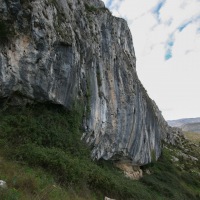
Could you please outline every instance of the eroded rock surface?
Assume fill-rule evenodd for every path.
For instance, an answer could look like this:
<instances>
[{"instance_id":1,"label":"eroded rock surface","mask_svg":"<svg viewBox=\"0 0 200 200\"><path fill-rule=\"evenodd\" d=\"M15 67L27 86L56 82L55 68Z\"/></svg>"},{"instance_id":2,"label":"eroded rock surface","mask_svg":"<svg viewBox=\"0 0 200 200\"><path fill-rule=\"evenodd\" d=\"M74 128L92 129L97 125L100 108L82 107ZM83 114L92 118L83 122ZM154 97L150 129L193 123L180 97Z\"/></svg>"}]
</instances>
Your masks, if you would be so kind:
<instances>
[{"instance_id":1,"label":"eroded rock surface","mask_svg":"<svg viewBox=\"0 0 200 200\"><path fill-rule=\"evenodd\" d=\"M29 0L25 1L15 0L0 0L0 33L1 37L0 50L0 98L9 100L13 104L20 104L35 101L43 102L48 101L70 108L74 102L78 100L84 102L85 118L83 123L85 131L83 137L92 148L92 158L97 159L113 159L128 158L135 165L142 165L148 163L153 159L157 159L161 152L161 140L174 143L174 137L156 105L148 96L136 74L136 60L130 31L125 20L113 16L100 0Z\"/></svg>"},{"instance_id":2,"label":"eroded rock surface","mask_svg":"<svg viewBox=\"0 0 200 200\"><path fill-rule=\"evenodd\" d=\"M116 166L117 167L123 171L125 176L126 177L133 180L138 180L143 177L143 172L140 168L139 166L134 166L130 163L125 163L127 162L121 163L123 162L119 162L115 164Z\"/></svg>"}]
</instances>

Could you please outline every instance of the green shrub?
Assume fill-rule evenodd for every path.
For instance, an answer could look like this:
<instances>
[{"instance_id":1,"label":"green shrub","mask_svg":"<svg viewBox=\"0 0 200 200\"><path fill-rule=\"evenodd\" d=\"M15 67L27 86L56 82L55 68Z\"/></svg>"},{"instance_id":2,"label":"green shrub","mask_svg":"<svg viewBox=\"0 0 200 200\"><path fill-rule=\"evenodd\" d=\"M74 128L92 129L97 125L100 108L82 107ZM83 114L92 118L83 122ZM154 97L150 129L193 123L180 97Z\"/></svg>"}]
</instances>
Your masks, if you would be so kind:
<instances>
[{"instance_id":1,"label":"green shrub","mask_svg":"<svg viewBox=\"0 0 200 200\"><path fill-rule=\"evenodd\" d=\"M89 5L86 3L85 2L85 7L86 11L93 13L96 13L100 11L109 11L109 13L110 13L109 9L105 7L98 7L98 8L91 5Z\"/></svg>"},{"instance_id":2,"label":"green shrub","mask_svg":"<svg viewBox=\"0 0 200 200\"><path fill-rule=\"evenodd\" d=\"M153 191L157 194L162 194L165 198L170 199L174 199L178 200L185 199L199 199L195 197L198 196L200 192L196 192L197 188L199 188L199 186L200 182L198 180L196 175L185 172L182 172L176 168L176 167L172 162L170 158L170 153L168 150L164 149L162 155L157 162L148 165L144 167L143 168L143 169L148 168L151 172L152 174L141 179L142 183L143 183L149 187ZM193 187L193 189L190 188L189 185Z\"/></svg>"},{"instance_id":3,"label":"green shrub","mask_svg":"<svg viewBox=\"0 0 200 200\"><path fill-rule=\"evenodd\" d=\"M95 7L87 4L85 2L85 7L86 11L91 12L97 12L98 10L99 9Z\"/></svg>"},{"instance_id":4,"label":"green shrub","mask_svg":"<svg viewBox=\"0 0 200 200\"><path fill-rule=\"evenodd\" d=\"M10 189L8 189L4 190L0 189L0 196L2 200L19 200L21 199L21 195L19 191L18 191L14 188Z\"/></svg>"},{"instance_id":5,"label":"green shrub","mask_svg":"<svg viewBox=\"0 0 200 200\"><path fill-rule=\"evenodd\" d=\"M8 36L8 28L6 24L7 23L1 22L0 23L0 38L4 38Z\"/></svg>"},{"instance_id":6,"label":"green shrub","mask_svg":"<svg viewBox=\"0 0 200 200\"><path fill-rule=\"evenodd\" d=\"M64 149L66 151L70 151L73 155L84 154L82 153L88 154L88 149L84 143L80 140L81 136L80 128L82 120L82 112L81 108L74 109L71 111L66 111L62 108L56 108L48 106L38 105L21 109L19 108L9 114L5 114L10 111L4 111L0 117L1 122L0 127L0 140L4 139L8 143L17 148L19 146L26 144L33 144L41 146L50 148L52 147Z\"/></svg>"}]
</instances>

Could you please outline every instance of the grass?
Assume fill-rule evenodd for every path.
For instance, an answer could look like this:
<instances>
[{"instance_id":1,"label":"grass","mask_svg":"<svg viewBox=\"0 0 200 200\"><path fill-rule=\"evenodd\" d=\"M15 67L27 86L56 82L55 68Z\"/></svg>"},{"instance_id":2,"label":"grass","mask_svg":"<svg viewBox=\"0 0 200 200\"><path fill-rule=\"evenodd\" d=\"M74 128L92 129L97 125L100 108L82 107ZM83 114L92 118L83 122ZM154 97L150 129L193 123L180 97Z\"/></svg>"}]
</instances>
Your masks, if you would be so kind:
<instances>
[{"instance_id":1,"label":"grass","mask_svg":"<svg viewBox=\"0 0 200 200\"><path fill-rule=\"evenodd\" d=\"M74 189L69 187L63 188L60 184L56 183L52 176L41 168L37 168L29 167L26 165L19 164L18 162L9 161L1 157L0 171L1 173L1 179L6 180L9 189L3 190L0 189L0 194L1 200L48 200L52 199L59 200L70 200L72 199L77 200L92 199L96 199L91 192L92 191L87 190L87 195L85 195L85 198L81 198L80 192L86 194L84 190L78 192Z\"/></svg>"},{"instance_id":2,"label":"grass","mask_svg":"<svg viewBox=\"0 0 200 200\"><path fill-rule=\"evenodd\" d=\"M185 137L193 142L197 144L200 144L200 133L190 132L184 132Z\"/></svg>"},{"instance_id":3,"label":"grass","mask_svg":"<svg viewBox=\"0 0 200 200\"><path fill-rule=\"evenodd\" d=\"M177 200L188 199L200 199L200 193L199 191L200 183L198 175L190 173L185 170L181 171L171 162L170 151L166 149L158 161L143 167L143 170L149 169L152 175L146 175L139 181L134 181L124 177L123 173L117 169L112 161L94 161L90 159L90 150L84 142L80 140L82 133L81 123L82 124L83 109L80 103L76 105L69 111L57 105L47 104L37 104L32 106L2 108L0 115L0 156L1 160L0 165L0 179L5 180L8 185L8 190L0 190L1 199L4 200L46 199L44 200L70 199L77 200L81 199L98 200L103 199L105 195L118 200L145 199L173 199Z\"/></svg>"},{"instance_id":4,"label":"grass","mask_svg":"<svg viewBox=\"0 0 200 200\"><path fill-rule=\"evenodd\" d=\"M151 175L147 176L145 176L142 180L142 182L149 186L151 190L161 194L165 197L160 198L162 199L189 199L199 199L200 197L200 191L197 190L200 186L199 176L194 174L190 174L186 171L183 170L181 171L172 163L171 158L171 151L164 149L161 158L155 164L155 162L150 164L146 166L144 166L144 168L148 168L152 173Z\"/></svg>"},{"instance_id":5,"label":"grass","mask_svg":"<svg viewBox=\"0 0 200 200\"><path fill-rule=\"evenodd\" d=\"M6 180L8 186L8 190L0 190L1 198L3 195L4 199L24 199L28 198L30 199L37 196L42 196L43 190L44 192L47 188L51 188L54 189L54 182L50 176L46 174L41 170L34 170L31 168L23 166L21 166L15 162L13 162L6 160L1 157L1 162L0 166L1 172L1 179ZM48 195L49 197L50 195L51 191Z\"/></svg>"}]
</instances>

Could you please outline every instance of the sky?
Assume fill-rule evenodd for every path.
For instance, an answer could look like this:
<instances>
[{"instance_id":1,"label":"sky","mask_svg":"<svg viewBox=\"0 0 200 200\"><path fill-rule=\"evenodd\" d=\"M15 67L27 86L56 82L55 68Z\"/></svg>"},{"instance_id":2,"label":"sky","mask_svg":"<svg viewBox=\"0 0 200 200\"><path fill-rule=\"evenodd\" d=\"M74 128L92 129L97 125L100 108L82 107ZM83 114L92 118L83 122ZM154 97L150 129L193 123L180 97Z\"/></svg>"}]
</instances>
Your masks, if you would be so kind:
<instances>
[{"instance_id":1,"label":"sky","mask_svg":"<svg viewBox=\"0 0 200 200\"><path fill-rule=\"evenodd\" d=\"M139 78L146 89L150 97L155 101L166 120L170 120L184 118L200 117L200 0L103 0L105 4L111 11L113 15L127 20L129 27L132 33L135 52L137 61L136 64L137 71Z\"/></svg>"}]
</instances>

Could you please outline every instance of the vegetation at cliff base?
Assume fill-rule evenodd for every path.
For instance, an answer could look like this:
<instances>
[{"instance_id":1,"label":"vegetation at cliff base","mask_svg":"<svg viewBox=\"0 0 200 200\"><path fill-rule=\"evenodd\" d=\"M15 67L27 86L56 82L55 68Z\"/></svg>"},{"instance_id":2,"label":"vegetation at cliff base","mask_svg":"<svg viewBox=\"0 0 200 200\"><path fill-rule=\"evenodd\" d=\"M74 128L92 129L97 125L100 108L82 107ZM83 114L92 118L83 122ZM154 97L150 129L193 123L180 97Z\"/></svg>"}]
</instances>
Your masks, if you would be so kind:
<instances>
[{"instance_id":1,"label":"vegetation at cliff base","mask_svg":"<svg viewBox=\"0 0 200 200\"><path fill-rule=\"evenodd\" d=\"M90 157L90 150L86 144L80 139L83 132L82 128L83 108L80 103L76 105L69 111L58 105L46 104L37 104L21 107L2 107L0 113L0 180L6 181L7 185L7 189L0 188L0 200L70 200L87 200L102 200L106 196L120 200L160 199L164 200L170 199L179 200L186 199L190 200L200 199L200 177L198 173L192 173L182 167L176 165L171 160L171 150L167 147L158 161L143 167L144 172L150 171L150 175L145 174L141 180L137 181L131 180L125 177L122 171L116 168L113 162L109 161L93 161ZM196 167L200 167L200 163L198 160ZM182 166L184 160L179 163ZM197 152L196 156L200 155Z\"/></svg>"}]
</instances>

